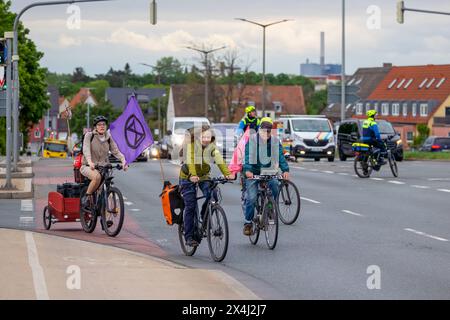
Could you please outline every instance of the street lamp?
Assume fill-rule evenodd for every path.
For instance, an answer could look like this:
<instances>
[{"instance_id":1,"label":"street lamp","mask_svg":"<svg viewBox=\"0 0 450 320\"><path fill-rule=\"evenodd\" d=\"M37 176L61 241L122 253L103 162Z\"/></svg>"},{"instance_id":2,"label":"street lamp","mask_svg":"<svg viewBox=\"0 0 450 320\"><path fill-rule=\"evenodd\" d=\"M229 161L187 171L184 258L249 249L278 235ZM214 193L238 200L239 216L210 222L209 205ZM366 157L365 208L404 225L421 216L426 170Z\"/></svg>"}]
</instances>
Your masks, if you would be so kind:
<instances>
[{"instance_id":1,"label":"street lamp","mask_svg":"<svg viewBox=\"0 0 450 320\"><path fill-rule=\"evenodd\" d=\"M156 70L157 74L157 78L158 86L162 85L161 84L161 78L160 69L156 66L144 63L140 63L140 64L145 66L150 67L155 70ZM160 96L158 96L158 136L161 137L161 115L160 108L161 110L160 103ZM165 94L163 94L163 97L165 97Z\"/></svg>"},{"instance_id":2,"label":"street lamp","mask_svg":"<svg viewBox=\"0 0 450 320\"><path fill-rule=\"evenodd\" d=\"M209 83L208 70L208 54L226 48L226 46L221 47L219 48L208 50L204 50L188 46L185 48L190 49L204 54L205 58L205 117L208 118L208 87Z\"/></svg>"},{"instance_id":3,"label":"street lamp","mask_svg":"<svg viewBox=\"0 0 450 320\"><path fill-rule=\"evenodd\" d=\"M345 96L346 92L346 88L345 67L346 60L345 53L346 55L345 48L345 0L342 0L342 56L341 77L341 121L345 121L345 116L346 98Z\"/></svg>"},{"instance_id":4,"label":"street lamp","mask_svg":"<svg viewBox=\"0 0 450 320\"><path fill-rule=\"evenodd\" d=\"M235 18L235 20L238 20L246 22L257 25L263 28L263 79L262 100L262 107L263 115L264 117L265 109L266 87L265 71L266 65L266 58L265 54L266 42L266 28L273 25L279 24L284 22L293 21L289 19L286 19L274 22L267 24L263 24L256 22L243 18Z\"/></svg>"},{"instance_id":5,"label":"street lamp","mask_svg":"<svg viewBox=\"0 0 450 320\"><path fill-rule=\"evenodd\" d=\"M404 12L407 11L417 12L422 13L435 14L446 15L450 15L450 13L448 12L435 11L425 10L420 9L406 8L404 2L406 1L397 1L397 21L398 23L403 24L404 22Z\"/></svg>"}]
</instances>

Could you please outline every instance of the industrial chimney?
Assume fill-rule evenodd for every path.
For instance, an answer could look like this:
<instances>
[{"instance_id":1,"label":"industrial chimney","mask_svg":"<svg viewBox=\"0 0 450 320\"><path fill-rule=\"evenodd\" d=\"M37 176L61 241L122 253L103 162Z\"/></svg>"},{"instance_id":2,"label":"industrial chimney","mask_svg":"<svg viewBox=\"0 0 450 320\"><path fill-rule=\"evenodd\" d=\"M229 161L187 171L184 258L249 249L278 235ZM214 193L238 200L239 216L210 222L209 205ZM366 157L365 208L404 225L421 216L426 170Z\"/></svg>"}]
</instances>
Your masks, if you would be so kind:
<instances>
[{"instance_id":1,"label":"industrial chimney","mask_svg":"<svg viewBox=\"0 0 450 320\"><path fill-rule=\"evenodd\" d=\"M320 64L322 76L324 74L325 70L325 33L323 32L321 32L320 55Z\"/></svg>"}]
</instances>

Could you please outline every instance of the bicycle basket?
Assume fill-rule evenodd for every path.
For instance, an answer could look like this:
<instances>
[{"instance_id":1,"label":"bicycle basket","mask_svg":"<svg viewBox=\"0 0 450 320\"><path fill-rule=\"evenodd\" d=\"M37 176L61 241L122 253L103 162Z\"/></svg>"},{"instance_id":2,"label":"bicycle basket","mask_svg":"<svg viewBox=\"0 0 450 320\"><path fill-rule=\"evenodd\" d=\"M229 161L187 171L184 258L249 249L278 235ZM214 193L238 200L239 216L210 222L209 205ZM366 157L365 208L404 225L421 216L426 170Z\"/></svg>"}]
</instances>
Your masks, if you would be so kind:
<instances>
[{"instance_id":1,"label":"bicycle basket","mask_svg":"<svg viewBox=\"0 0 450 320\"><path fill-rule=\"evenodd\" d=\"M368 151L369 151L370 147L368 144L360 143L353 143L352 146L353 151L357 152Z\"/></svg>"},{"instance_id":2,"label":"bicycle basket","mask_svg":"<svg viewBox=\"0 0 450 320\"><path fill-rule=\"evenodd\" d=\"M163 212L165 218L168 225L178 224L182 223L182 216L184 208L184 201L181 195L178 185L172 185L168 182L164 184L164 188L160 196L162 204Z\"/></svg>"}]
</instances>

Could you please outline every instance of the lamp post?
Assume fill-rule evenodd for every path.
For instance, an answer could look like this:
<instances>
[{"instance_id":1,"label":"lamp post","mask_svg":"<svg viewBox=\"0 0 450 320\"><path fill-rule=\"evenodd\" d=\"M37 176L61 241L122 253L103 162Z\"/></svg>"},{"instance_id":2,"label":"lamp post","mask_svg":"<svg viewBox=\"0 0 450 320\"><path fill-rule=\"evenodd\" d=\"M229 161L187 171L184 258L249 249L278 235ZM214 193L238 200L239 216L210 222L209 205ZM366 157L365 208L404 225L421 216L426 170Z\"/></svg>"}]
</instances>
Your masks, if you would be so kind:
<instances>
[{"instance_id":1,"label":"lamp post","mask_svg":"<svg viewBox=\"0 0 450 320\"><path fill-rule=\"evenodd\" d=\"M190 49L204 54L205 58L205 112L205 117L208 118L208 88L209 84L208 69L208 54L226 48L226 46L221 47L219 48L208 50L204 50L188 46L187 49Z\"/></svg>"},{"instance_id":2,"label":"lamp post","mask_svg":"<svg viewBox=\"0 0 450 320\"><path fill-rule=\"evenodd\" d=\"M397 1L397 19L398 23L403 24L404 22L404 12L407 11L432 14L446 15L450 15L450 13L449 12L435 11L418 9L410 8L406 8L404 2L406 1Z\"/></svg>"},{"instance_id":3,"label":"lamp post","mask_svg":"<svg viewBox=\"0 0 450 320\"><path fill-rule=\"evenodd\" d=\"M160 96L158 96L158 136L160 139L162 135L161 132L161 115ZM153 68L157 73L157 81L159 87L161 84L161 78L160 69L156 66L144 63L139 63L142 65ZM165 95L164 93L163 98Z\"/></svg>"},{"instance_id":4,"label":"lamp post","mask_svg":"<svg viewBox=\"0 0 450 320\"><path fill-rule=\"evenodd\" d=\"M345 67L345 62L346 64L345 57L345 5L345 0L342 0L342 51L341 82L341 121L345 121L345 107L346 101L345 97L346 91Z\"/></svg>"},{"instance_id":5,"label":"lamp post","mask_svg":"<svg viewBox=\"0 0 450 320\"><path fill-rule=\"evenodd\" d=\"M285 22L291 21L293 20L287 19L286 19L274 22L267 24L263 24L256 22L243 18L235 18L235 20L238 20L246 22L257 25L263 28L263 78L262 99L262 109L263 115L264 117L265 109L266 87L265 68L266 70L266 28L270 26L271 26Z\"/></svg>"}]
</instances>

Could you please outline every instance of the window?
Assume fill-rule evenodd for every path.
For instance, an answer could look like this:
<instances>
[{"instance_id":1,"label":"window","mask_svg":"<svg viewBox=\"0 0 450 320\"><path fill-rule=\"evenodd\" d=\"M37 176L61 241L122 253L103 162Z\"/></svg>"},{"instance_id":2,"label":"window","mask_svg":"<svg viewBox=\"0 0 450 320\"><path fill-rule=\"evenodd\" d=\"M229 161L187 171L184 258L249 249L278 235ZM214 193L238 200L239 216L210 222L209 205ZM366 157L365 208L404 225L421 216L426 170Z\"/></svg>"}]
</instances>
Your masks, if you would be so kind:
<instances>
[{"instance_id":1,"label":"window","mask_svg":"<svg viewBox=\"0 0 450 320\"><path fill-rule=\"evenodd\" d=\"M332 107L336 104L333 103L329 105L328 108L329 109L334 108Z\"/></svg>"},{"instance_id":2,"label":"window","mask_svg":"<svg viewBox=\"0 0 450 320\"><path fill-rule=\"evenodd\" d=\"M431 79L429 83L428 83L426 87L427 89L430 88L435 81L437 79L434 78L432 79Z\"/></svg>"},{"instance_id":3,"label":"window","mask_svg":"<svg viewBox=\"0 0 450 320\"><path fill-rule=\"evenodd\" d=\"M442 78L436 86L437 89L441 87L440 86L446 81L446 78Z\"/></svg>"},{"instance_id":4,"label":"window","mask_svg":"<svg viewBox=\"0 0 450 320\"><path fill-rule=\"evenodd\" d=\"M366 103L366 109L365 107L366 111L366 112L370 110L371 110L371 104L370 103Z\"/></svg>"},{"instance_id":5,"label":"window","mask_svg":"<svg viewBox=\"0 0 450 320\"><path fill-rule=\"evenodd\" d=\"M348 85L352 85L355 81L357 79L353 78L355 79L351 79L347 84Z\"/></svg>"},{"instance_id":6,"label":"window","mask_svg":"<svg viewBox=\"0 0 450 320\"><path fill-rule=\"evenodd\" d=\"M414 80L412 79L410 79L406 84L404 88L405 89L406 89L411 85Z\"/></svg>"},{"instance_id":7,"label":"window","mask_svg":"<svg viewBox=\"0 0 450 320\"><path fill-rule=\"evenodd\" d=\"M397 79L394 79L390 84L388 87L388 89L390 89L394 86L397 81Z\"/></svg>"},{"instance_id":8,"label":"window","mask_svg":"<svg viewBox=\"0 0 450 320\"><path fill-rule=\"evenodd\" d=\"M352 108L352 104L347 104L346 109L347 111L351 106Z\"/></svg>"},{"instance_id":9,"label":"window","mask_svg":"<svg viewBox=\"0 0 450 320\"><path fill-rule=\"evenodd\" d=\"M356 106L356 114L361 115L363 114L363 103L357 103Z\"/></svg>"},{"instance_id":10,"label":"window","mask_svg":"<svg viewBox=\"0 0 450 320\"><path fill-rule=\"evenodd\" d=\"M396 116L400 116L399 115L400 104L398 103L393 103L392 106L392 115Z\"/></svg>"},{"instance_id":11,"label":"window","mask_svg":"<svg viewBox=\"0 0 450 320\"><path fill-rule=\"evenodd\" d=\"M389 104L387 103L382 103L381 107L382 109L382 115L386 116L389 115Z\"/></svg>"},{"instance_id":12,"label":"window","mask_svg":"<svg viewBox=\"0 0 450 320\"><path fill-rule=\"evenodd\" d=\"M419 85L419 89L421 89L425 84L428 80L428 78L424 79L426 80L422 80L424 81Z\"/></svg>"},{"instance_id":13,"label":"window","mask_svg":"<svg viewBox=\"0 0 450 320\"><path fill-rule=\"evenodd\" d=\"M450 107L446 107L445 112L445 117L450 117Z\"/></svg>"},{"instance_id":14,"label":"window","mask_svg":"<svg viewBox=\"0 0 450 320\"><path fill-rule=\"evenodd\" d=\"M402 110L403 108L402 112L404 117L406 117L408 114L408 105L407 103L403 103L403 107Z\"/></svg>"},{"instance_id":15,"label":"window","mask_svg":"<svg viewBox=\"0 0 450 320\"><path fill-rule=\"evenodd\" d=\"M276 113L280 113L282 112L282 108L283 104L279 101L274 101L273 103L274 109Z\"/></svg>"},{"instance_id":16,"label":"window","mask_svg":"<svg viewBox=\"0 0 450 320\"><path fill-rule=\"evenodd\" d=\"M41 138L41 134L40 129L36 129L34 133L34 138L38 139Z\"/></svg>"},{"instance_id":17,"label":"window","mask_svg":"<svg viewBox=\"0 0 450 320\"><path fill-rule=\"evenodd\" d=\"M358 81L355 82L355 85L358 85L362 82L363 78L362 76Z\"/></svg>"},{"instance_id":18,"label":"window","mask_svg":"<svg viewBox=\"0 0 450 320\"><path fill-rule=\"evenodd\" d=\"M397 89L400 89L403 85L405 83L406 79L402 79L402 81L397 85Z\"/></svg>"},{"instance_id":19,"label":"window","mask_svg":"<svg viewBox=\"0 0 450 320\"><path fill-rule=\"evenodd\" d=\"M417 103L413 103L412 106L412 116L415 117L417 116Z\"/></svg>"},{"instance_id":20,"label":"window","mask_svg":"<svg viewBox=\"0 0 450 320\"><path fill-rule=\"evenodd\" d=\"M375 103L374 104L374 109L378 114L379 109L378 106L378 102L377 102Z\"/></svg>"},{"instance_id":21,"label":"window","mask_svg":"<svg viewBox=\"0 0 450 320\"><path fill-rule=\"evenodd\" d=\"M420 105L420 116L424 117L428 116L428 104L425 103Z\"/></svg>"},{"instance_id":22,"label":"window","mask_svg":"<svg viewBox=\"0 0 450 320\"><path fill-rule=\"evenodd\" d=\"M409 141L413 141L414 139L414 133L410 131L408 132L407 133L407 140Z\"/></svg>"}]
</instances>

